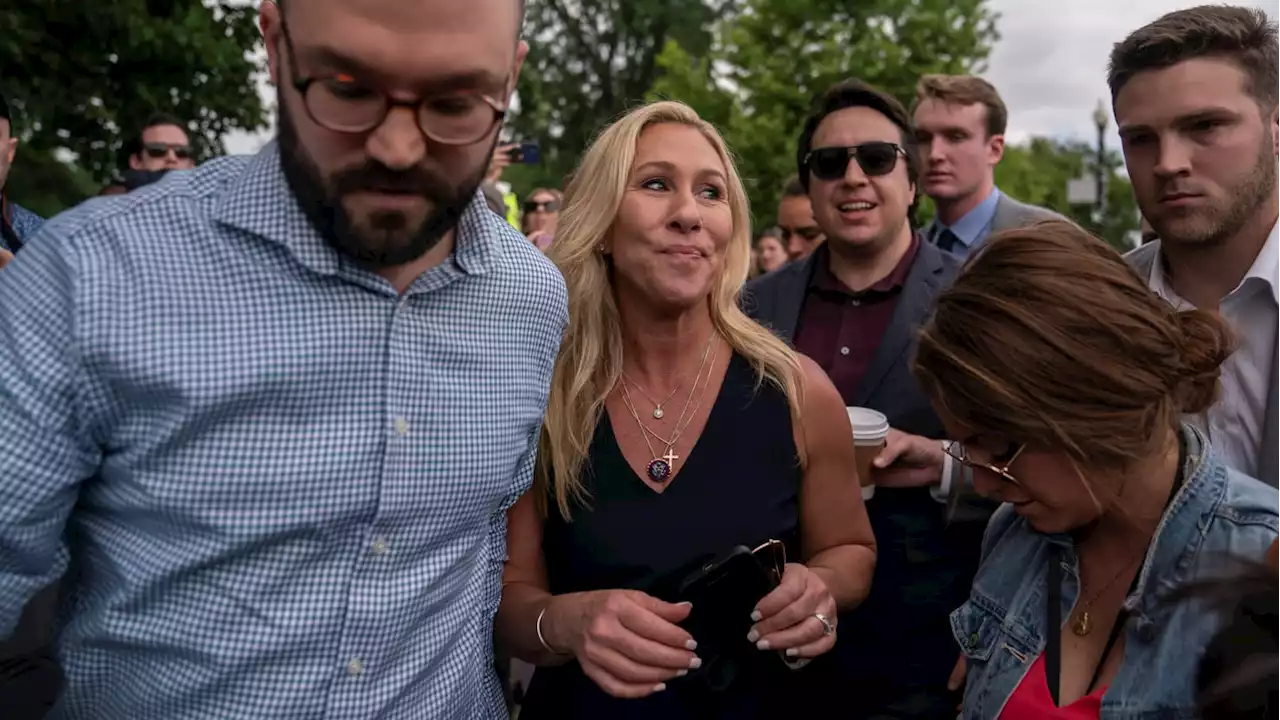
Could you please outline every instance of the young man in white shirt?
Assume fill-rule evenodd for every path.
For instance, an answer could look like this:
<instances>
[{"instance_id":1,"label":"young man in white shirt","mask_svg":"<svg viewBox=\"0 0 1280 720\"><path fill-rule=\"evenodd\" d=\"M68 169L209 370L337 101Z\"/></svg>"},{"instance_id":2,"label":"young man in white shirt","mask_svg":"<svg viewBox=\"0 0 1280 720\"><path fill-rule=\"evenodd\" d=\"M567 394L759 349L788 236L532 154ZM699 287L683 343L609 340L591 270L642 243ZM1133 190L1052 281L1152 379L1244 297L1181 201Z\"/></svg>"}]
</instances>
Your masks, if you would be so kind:
<instances>
[{"instance_id":1,"label":"young man in white shirt","mask_svg":"<svg viewBox=\"0 0 1280 720\"><path fill-rule=\"evenodd\" d=\"M1223 368L1220 400L1205 416L1194 418L1231 468L1277 485L1277 288L1280 284L1277 268L1277 147L1280 142L1280 124L1277 113L1277 27L1261 10L1227 6L1207 6L1170 13L1136 31L1113 48L1108 78L1128 171L1141 211L1159 238L1130 253L1130 260L1156 291L1176 306L1216 309L1239 330L1239 346Z\"/></svg>"}]
</instances>

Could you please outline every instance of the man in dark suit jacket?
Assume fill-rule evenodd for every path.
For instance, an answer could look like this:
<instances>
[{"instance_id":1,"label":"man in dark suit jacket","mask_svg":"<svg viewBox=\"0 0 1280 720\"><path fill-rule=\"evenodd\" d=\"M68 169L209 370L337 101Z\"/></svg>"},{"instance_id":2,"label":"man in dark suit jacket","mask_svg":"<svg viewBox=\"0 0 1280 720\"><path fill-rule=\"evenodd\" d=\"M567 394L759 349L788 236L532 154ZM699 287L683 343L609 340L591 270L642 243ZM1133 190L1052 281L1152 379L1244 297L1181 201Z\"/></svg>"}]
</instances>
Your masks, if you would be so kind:
<instances>
[{"instance_id":1,"label":"man in dark suit jacket","mask_svg":"<svg viewBox=\"0 0 1280 720\"><path fill-rule=\"evenodd\" d=\"M879 547L872 593L858 610L841 616L835 658L845 676L841 717L892 718L954 718L957 699L945 686L959 653L950 633L948 614L965 600L976 568L985 516L973 522L948 522L945 498L953 467L942 450L943 426L909 370L917 330L931 313L935 298L958 274L960 261L915 234L908 219L916 198L914 140L906 110L893 97L853 79L833 87L820 98L800 137L797 161L816 219L828 240L812 255L749 283L743 295L747 311L824 367L849 406L869 407L887 415L893 430L880 460L893 462L875 471L876 495L866 503Z\"/></svg>"},{"instance_id":2,"label":"man in dark suit jacket","mask_svg":"<svg viewBox=\"0 0 1280 720\"><path fill-rule=\"evenodd\" d=\"M965 258L993 233L1051 219L1063 220L1062 216L1050 210L1021 202L1001 192L995 185L994 169L1003 156L1008 112L997 90L982 78L966 75L926 75L918 81L913 109L913 123L922 156L921 189L933 200L937 213L935 219L925 230L925 236L942 249Z\"/></svg>"}]
</instances>

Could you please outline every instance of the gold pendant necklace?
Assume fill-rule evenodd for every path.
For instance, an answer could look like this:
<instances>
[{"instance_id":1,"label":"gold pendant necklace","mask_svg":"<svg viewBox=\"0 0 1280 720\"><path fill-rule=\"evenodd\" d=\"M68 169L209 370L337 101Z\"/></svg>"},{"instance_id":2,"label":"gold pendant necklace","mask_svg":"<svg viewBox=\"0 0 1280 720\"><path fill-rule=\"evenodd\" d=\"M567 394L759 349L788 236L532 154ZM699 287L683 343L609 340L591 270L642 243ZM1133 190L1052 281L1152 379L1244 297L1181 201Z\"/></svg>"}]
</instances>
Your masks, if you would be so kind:
<instances>
[{"instance_id":1,"label":"gold pendant necklace","mask_svg":"<svg viewBox=\"0 0 1280 720\"><path fill-rule=\"evenodd\" d=\"M1137 563L1144 558L1145 553L1130 561L1100 589L1092 594L1089 598L1084 601L1083 606L1075 621L1071 624L1072 632L1079 637L1086 637L1093 628L1091 613L1092 606L1098 599L1103 594L1121 577Z\"/></svg>"},{"instance_id":2,"label":"gold pendant necklace","mask_svg":"<svg viewBox=\"0 0 1280 720\"><path fill-rule=\"evenodd\" d=\"M625 371L622 371L622 377L637 389L650 403L654 404L654 408L651 414L653 418L661 420L666 416L663 408L679 391L687 378L687 374L682 376L666 398L660 402L656 401L643 386L637 383L627 375ZM709 339L700 362L699 375L706 362L715 336L714 332Z\"/></svg>"},{"instance_id":3,"label":"gold pendant necklace","mask_svg":"<svg viewBox=\"0 0 1280 720\"><path fill-rule=\"evenodd\" d=\"M1080 637L1084 637L1088 635L1092 628L1091 616L1088 610L1084 610L1080 614L1075 623L1073 623L1072 630L1074 634Z\"/></svg>"},{"instance_id":4,"label":"gold pendant necklace","mask_svg":"<svg viewBox=\"0 0 1280 720\"><path fill-rule=\"evenodd\" d=\"M642 436L653 459L646 465L646 473L653 482L663 484L669 480L675 469L675 461L681 457L674 453L674 445L696 415L701 405L715 361L715 353L711 354L711 368L706 367L708 356L704 353L703 359L679 418L670 439L664 438L651 430L641 421L630 395L626 374L622 375L620 384L624 404L640 429ZM691 403L697 390L704 369L708 370L706 380L693 408L692 414L689 413ZM667 451L662 455L658 456L649 440L650 435L664 445ZM708 350L712 347L709 341Z\"/></svg>"}]
</instances>

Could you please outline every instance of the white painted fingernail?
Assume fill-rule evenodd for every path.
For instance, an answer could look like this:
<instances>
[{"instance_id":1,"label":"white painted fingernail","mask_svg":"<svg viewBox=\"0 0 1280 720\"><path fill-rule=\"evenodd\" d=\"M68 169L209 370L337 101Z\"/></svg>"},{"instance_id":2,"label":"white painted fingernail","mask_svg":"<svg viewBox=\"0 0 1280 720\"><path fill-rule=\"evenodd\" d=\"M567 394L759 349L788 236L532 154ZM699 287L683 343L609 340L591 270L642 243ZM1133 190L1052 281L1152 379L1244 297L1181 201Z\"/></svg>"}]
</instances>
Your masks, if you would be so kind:
<instances>
[{"instance_id":1,"label":"white painted fingernail","mask_svg":"<svg viewBox=\"0 0 1280 720\"><path fill-rule=\"evenodd\" d=\"M678 606L687 606L691 607L693 602L689 601L683 601L675 604Z\"/></svg>"},{"instance_id":2,"label":"white painted fingernail","mask_svg":"<svg viewBox=\"0 0 1280 720\"><path fill-rule=\"evenodd\" d=\"M702 663L700 657L694 656L690 661L689 665L690 669L697 669L701 667Z\"/></svg>"},{"instance_id":3,"label":"white painted fingernail","mask_svg":"<svg viewBox=\"0 0 1280 720\"><path fill-rule=\"evenodd\" d=\"M666 686L663 682L658 684L653 687L653 692L663 692L666 688Z\"/></svg>"},{"instance_id":4,"label":"white painted fingernail","mask_svg":"<svg viewBox=\"0 0 1280 720\"><path fill-rule=\"evenodd\" d=\"M798 654L798 648L788 648L785 652L788 657L796 657Z\"/></svg>"},{"instance_id":5,"label":"white painted fingernail","mask_svg":"<svg viewBox=\"0 0 1280 720\"><path fill-rule=\"evenodd\" d=\"M767 650L770 648L770 644L768 640L761 640L755 644L759 650Z\"/></svg>"},{"instance_id":6,"label":"white painted fingernail","mask_svg":"<svg viewBox=\"0 0 1280 720\"><path fill-rule=\"evenodd\" d=\"M753 629L748 633L747 638L748 642L755 643L759 638L759 633Z\"/></svg>"},{"instance_id":7,"label":"white painted fingernail","mask_svg":"<svg viewBox=\"0 0 1280 720\"><path fill-rule=\"evenodd\" d=\"M683 677L687 675L688 674L688 670L686 669L682 669L677 672L677 677Z\"/></svg>"},{"instance_id":8,"label":"white painted fingernail","mask_svg":"<svg viewBox=\"0 0 1280 720\"><path fill-rule=\"evenodd\" d=\"M762 618L762 614L757 610L756 610L751 613L751 618L752 622L759 622Z\"/></svg>"},{"instance_id":9,"label":"white painted fingernail","mask_svg":"<svg viewBox=\"0 0 1280 720\"><path fill-rule=\"evenodd\" d=\"M691 639L686 641L685 645L688 650L692 651L696 650L698 645L696 640Z\"/></svg>"}]
</instances>

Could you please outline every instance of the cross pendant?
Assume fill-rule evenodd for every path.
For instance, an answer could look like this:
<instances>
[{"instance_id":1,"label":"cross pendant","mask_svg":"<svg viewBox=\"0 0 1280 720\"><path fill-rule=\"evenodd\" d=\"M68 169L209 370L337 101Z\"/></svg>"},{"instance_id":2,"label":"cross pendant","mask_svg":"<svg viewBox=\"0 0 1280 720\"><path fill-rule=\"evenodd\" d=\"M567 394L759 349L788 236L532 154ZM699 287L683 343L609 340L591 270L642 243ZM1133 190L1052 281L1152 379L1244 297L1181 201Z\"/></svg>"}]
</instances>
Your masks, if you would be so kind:
<instances>
[{"instance_id":1,"label":"cross pendant","mask_svg":"<svg viewBox=\"0 0 1280 720\"><path fill-rule=\"evenodd\" d=\"M680 458L679 456L674 454L673 449L669 447L666 454L662 458L667 462L669 467L674 470L674 461Z\"/></svg>"}]
</instances>

